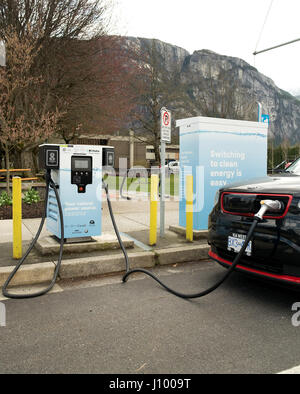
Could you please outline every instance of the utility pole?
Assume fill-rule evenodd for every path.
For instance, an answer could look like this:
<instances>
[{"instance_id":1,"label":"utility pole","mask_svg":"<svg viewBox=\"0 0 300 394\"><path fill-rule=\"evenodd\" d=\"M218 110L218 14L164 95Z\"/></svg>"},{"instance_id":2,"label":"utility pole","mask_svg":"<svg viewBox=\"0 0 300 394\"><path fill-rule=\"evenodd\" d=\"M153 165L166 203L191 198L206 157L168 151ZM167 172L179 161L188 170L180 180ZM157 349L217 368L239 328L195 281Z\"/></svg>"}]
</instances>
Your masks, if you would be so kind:
<instances>
[{"instance_id":1,"label":"utility pole","mask_svg":"<svg viewBox=\"0 0 300 394\"><path fill-rule=\"evenodd\" d=\"M129 136L130 152L130 167L131 169L134 165L134 132L135 131L131 130L129 132L130 138Z\"/></svg>"},{"instance_id":2,"label":"utility pole","mask_svg":"<svg viewBox=\"0 0 300 394\"><path fill-rule=\"evenodd\" d=\"M0 41L0 67L5 67L6 65L6 49L4 41ZM3 162L3 169L5 165L4 162L5 161L4 157L1 157L0 155L0 167L2 167L2 160ZM1 129L1 121L0 123L0 131ZM0 325L1 327L1 323Z\"/></svg>"},{"instance_id":3,"label":"utility pole","mask_svg":"<svg viewBox=\"0 0 300 394\"><path fill-rule=\"evenodd\" d=\"M6 50L4 41L0 41L0 65L1 67L5 67L6 65Z\"/></svg>"}]
</instances>

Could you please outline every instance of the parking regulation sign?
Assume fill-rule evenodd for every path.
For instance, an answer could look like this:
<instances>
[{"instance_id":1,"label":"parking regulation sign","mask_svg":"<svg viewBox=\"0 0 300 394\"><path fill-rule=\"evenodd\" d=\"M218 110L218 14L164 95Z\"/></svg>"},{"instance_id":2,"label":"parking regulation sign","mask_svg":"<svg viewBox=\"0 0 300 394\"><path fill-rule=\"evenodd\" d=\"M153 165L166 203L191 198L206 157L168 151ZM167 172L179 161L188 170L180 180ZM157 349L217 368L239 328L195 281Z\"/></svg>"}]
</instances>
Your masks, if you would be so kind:
<instances>
[{"instance_id":1,"label":"parking regulation sign","mask_svg":"<svg viewBox=\"0 0 300 394\"><path fill-rule=\"evenodd\" d=\"M171 143L171 112L166 109L167 108L162 108L161 111L161 140L162 142Z\"/></svg>"}]
</instances>

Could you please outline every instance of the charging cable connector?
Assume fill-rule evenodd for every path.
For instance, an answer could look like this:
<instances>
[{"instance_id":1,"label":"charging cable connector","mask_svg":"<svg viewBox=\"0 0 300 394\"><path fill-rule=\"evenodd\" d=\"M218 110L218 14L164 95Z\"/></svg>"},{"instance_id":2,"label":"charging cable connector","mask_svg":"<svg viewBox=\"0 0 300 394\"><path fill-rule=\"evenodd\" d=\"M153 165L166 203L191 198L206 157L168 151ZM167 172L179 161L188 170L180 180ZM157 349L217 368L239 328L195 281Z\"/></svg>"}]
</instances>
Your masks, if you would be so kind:
<instances>
[{"instance_id":1,"label":"charging cable connector","mask_svg":"<svg viewBox=\"0 0 300 394\"><path fill-rule=\"evenodd\" d=\"M258 220L263 220L263 217L267 211L274 212L279 212L283 207L283 203L277 200L263 200L261 202L260 201L261 207L258 213L256 215L255 213L255 218L260 219Z\"/></svg>"}]
</instances>

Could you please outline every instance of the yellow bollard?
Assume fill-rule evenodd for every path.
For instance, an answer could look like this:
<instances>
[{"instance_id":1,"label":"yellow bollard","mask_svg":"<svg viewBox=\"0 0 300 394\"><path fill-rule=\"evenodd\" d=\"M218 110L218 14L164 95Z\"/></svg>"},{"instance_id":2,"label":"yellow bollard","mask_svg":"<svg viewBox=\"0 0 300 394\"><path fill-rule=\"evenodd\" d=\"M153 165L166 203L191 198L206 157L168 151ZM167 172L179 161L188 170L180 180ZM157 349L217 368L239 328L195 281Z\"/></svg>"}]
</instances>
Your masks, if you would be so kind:
<instances>
[{"instance_id":1,"label":"yellow bollard","mask_svg":"<svg viewBox=\"0 0 300 394\"><path fill-rule=\"evenodd\" d=\"M186 178L186 240L192 242L193 242L193 176L191 175L187 175Z\"/></svg>"},{"instance_id":2,"label":"yellow bollard","mask_svg":"<svg viewBox=\"0 0 300 394\"><path fill-rule=\"evenodd\" d=\"M22 258L22 198L21 193L22 187L21 185L22 181L20 177L14 177L13 180L13 258L18 259Z\"/></svg>"},{"instance_id":3,"label":"yellow bollard","mask_svg":"<svg viewBox=\"0 0 300 394\"><path fill-rule=\"evenodd\" d=\"M150 228L149 245L152 246L156 244L157 238L157 217L158 195L158 175L151 175L151 180L150 201Z\"/></svg>"}]
</instances>

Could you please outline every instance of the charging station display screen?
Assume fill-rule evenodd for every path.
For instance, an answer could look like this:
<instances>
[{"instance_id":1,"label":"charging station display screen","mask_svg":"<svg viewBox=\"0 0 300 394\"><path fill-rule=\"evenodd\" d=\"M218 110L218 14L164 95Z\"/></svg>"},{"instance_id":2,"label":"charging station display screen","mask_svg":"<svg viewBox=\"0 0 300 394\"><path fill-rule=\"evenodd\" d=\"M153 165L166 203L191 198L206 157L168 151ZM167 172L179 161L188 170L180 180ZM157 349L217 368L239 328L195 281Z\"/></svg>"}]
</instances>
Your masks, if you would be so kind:
<instances>
[{"instance_id":1,"label":"charging station display screen","mask_svg":"<svg viewBox=\"0 0 300 394\"><path fill-rule=\"evenodd\" d=\"M74 162L74 168L77 169L89 169L89 161L87 158L86 160L80 159L81 160L75 159Z\"/></svg>"},{"instance_id":2,"label":"charging station display screen","mask_svg":"<svg viewBox=\"0 0 300 394\"><path fill-rule=\"evenodd\" d=\"M92 166L92 157L82 157L72 156L71 159L71 184L73 184L77 185L78 189L78 193L85 193L86 191L86 186L91 184L93 183Z\"/></svg>"}]
</instances>

